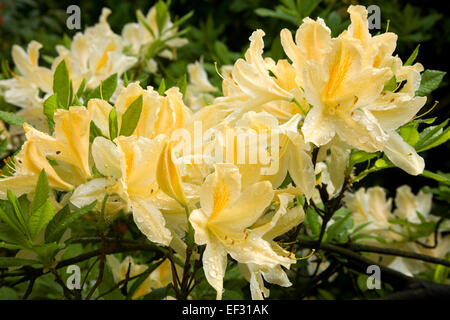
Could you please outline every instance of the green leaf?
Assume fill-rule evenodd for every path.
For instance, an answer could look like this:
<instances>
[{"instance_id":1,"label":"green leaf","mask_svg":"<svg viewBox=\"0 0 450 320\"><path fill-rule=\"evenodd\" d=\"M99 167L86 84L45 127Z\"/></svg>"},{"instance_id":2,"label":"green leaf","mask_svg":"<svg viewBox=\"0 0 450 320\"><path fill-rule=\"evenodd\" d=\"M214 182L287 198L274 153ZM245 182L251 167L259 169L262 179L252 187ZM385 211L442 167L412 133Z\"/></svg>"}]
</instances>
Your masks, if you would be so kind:
<instances>
[{"instance_id":1,"label":"green leaf","mask_svg":"<svg viewBox=\"0 0 450 320\"><path fill-rule=\"evenodd\" d=\"M55 242L50 242L52 243L48 243L41 245L35 246L34 245L32 249L38 256L40 261L43 265L47 267L53 264L55 255L62 249L66 246L63 243L59 244Z\"/></svg>"},{"instance_id":2,"label":"green leaf","mask_svg":"<svg viewBox=\"0 0 450 320\"><path fill-rule=\"evenodd\" d=\"M393 76L390 80L386 82L384 86L383 91L387 91L392 92L396 89L397 85L397 82L395 76Z\"/></svg>"},{"instance_id":3,"label":"green leaf","mask_svg":"<svg viewBox=\"0 0 450 320\"><path fill-rule=\"evenodd\" d=\"M109 131L110 139L113 140L117 137L118 133L118 123L117 114L115 108L112 108L109 114Z\"/></svg>"},{"instance_id":4,"label":"green leaf","mask_svg":"<svg viewBox=\"0 0 450 320\"><path fill-rule=\"evenodd\" d=\"M47 117L49 123L49 127L51 131L52 131L54 124L54 114L58 107L57 96L57 94L52 95L46 99L43 105L43 111L44 113Z\"/></svg>"},{"instance_id":5,"label":"green leaf","mask_svg":"<svg viewBox=\"0 0 450 320\"><path fill-rule=\"evenodd\" d=\"M4 210L4 209L0 207L0 219L4 222L19 234L23 235L25 234L22 227L13 212L10 212L10 210Z\"/></svg>"},{"instance_id":6,"label":"green leaf","mask_svg":"<svg viewBox=\"0 0 450 320\"><path fill-rule=\"evenodd\" d=\"M186 91L187 83L186 74L185 74L177 81L176 85L180 90L184 98L184 96Z\"/></svg>"},{"instance_id":7,"label":"green leaf","mask_svg":"<svg viewBox=\"0 0 450 320\"><path fill-rule=\"evenodd\" d=\"M433 91L438 88L446 72L435 70L426 70L422 73L422 77L420 86L416 93L417 96L427 96Z\"/></svg>"},{"instance_id":8,"label":"green leaf","mask_svg":"<svg viewBox=\"0 0 450 320\"><path fill-rule=\"evenodd\" d=\"M43 227L49 223L55 215L55 209L54 205L49 201L51 200L46 200L44 204L38 209L32 213L29 219L28 223L28 227L30 231L31 235L31 239L34 240Z\"/></svg>"},{"instance_id":9,"label":"green leaf","mask_svg":"<svg viewBox=\"0 0 450 320\"><path fill-rule=\"evenodd\" d=\"M169 17L168 7L166 3L160 0L155 6L156 8L156 20L158 28L159 36L160 38L162 34L164 30L163 30L167 21Z\"/></svg>"},{"instance_id":10,"label":"green leaf","mask_svg":"<svg viewBox=\"0 0 450 320\"><path fill-rule=\"evenodd\" d=\"M27 259L23 259L12 257L0 257L0 268L16 267L21 266L30 266L40 264L40 262L35 260Z\"/></svg>"},{"instance_id":11,"label":"green leaf","mask_svg":"<svg viewBox=\"0 0 450 320\"><path fill-rule=\"evenodd\" d=\"M441 144L446 142L450 137L449 128L443 129L448 123L449 119L448 119L438 125L434 126L430 126L424 129L419 135L419 141L416 143L415 148L417 152L421 152L437 146Z\"/></svg>"},{"instance_id":12,"label":"green leaf","mask_svg":"<svg viewBox=\"0 0 450 320\"><path fill-rule=\"evenodd\" d=\"M449 183L450 181L450 179L447 177L443 175L431 172L432 171L425 170L424 171L421 175L428 178L435 180L439 182L445 182Z\"/></svg>"},{"instance_id":13,"label":"green leaf","mask_svg":"<svg viewBox=\"0 0 450 320\"><path fill-rule=\"evenodd\" d=\"M160 94L161 96L165 94L164 93L166 90L166 86L164 78L163 78L160 83L158 89L159 96Z\"/></svg>"},{"instance_id":14,"label":"green leaf","mask_svg":"<svg viewBox=\"0 0 450 320\"><path fill-rule=\"evenodd\" d=\"M134 100L123 115L122 118L120 133L119 135L124 136L128 136L132 134L136 128L137 125L139 120L142 109L143 100L143 96L141 95L135 100Z\"/></svg>"},{"instance_id":15,"label":"green leaf","mask_svg":"<svg viewBox=\"0 0 450 320\"><path fill-rule=\"evenodd\" d=\"M412 65L416 58L418 54L420 45L419 43L417 46L410 56L404 64L404 66L408 66Z\"/></svg>"},{"instance_id":16,"label":"green leaf","mask_svg":"<svg viewBox=\"0 0 450 320\"><path fill-rule=\"evenodd\" d=\"M433 281L437 283L445 283L445 282L447 279L449 274L450 268L447 267L443 265L438 265L435 270L433 277Z\"/></svg>"},{"instance_id":17,"label":"green leaf","mask_svg":"<svg viewBox=\"0 0 450 320\"><path fill-rule=\"evenodd\" d=\"M57 98L58 106L64 109L68 109L70 101L71 84L70 82L68 70L64 59L57 66L54 74L53 83L53 92L57 94Z\"/></svg>"},{"instance_id":18,"label":"green leaf","mask_svg":"<svg viewBox=\"0 0 450 320\"><path fill-rule=\"evenodd\" d=\"M95 98L103 99L104 100L109 101L115 91L117 86L117 82L118 78L117 73L116 73L105 79L106 80L101 81L100 85L91 92L88 96L87 100L89 100Z\"/></svg>"},{"instance_id":19,"label":"green leaf","mask_svg":"<svg viewBox=\"0 0 450 320\"><path fill-rule=\"evenodd\" d=\"M98 136L104 136L102 132L94 122L95 121L91 121L90 126L90 138L89 138L91 143L92 143L94 139Z\"/></svg>"},{"instance_id":20,"label":"green leaf","mask_svg":"<svg viewBox=\"0 0 450 320\"><path fill-rule=\"evenodd\" d=\"M344 233L349 229L353 227L353 222L350 218L352 214L351 212L348 212L345 216L337 220L331 225L330 226L327 231L328 239L331 240L335 239L337 236Z\"/></svg>"},{"instance_id":21,"label":"green leaf","mask_svg":"<svg viewBox=\"0 0 450 320\"><path fill-rule=\"evenodd\" d=\"M171 27L167 29L168 31L176 28L182 24L186 21L193 16L194 12L194 10L192 10L186 14L182 17L174 22Z\"/></svg>"},{"instance_id":22,"label":"green leaf","mask_svg":"<svg viewBox=\"0 0 450 320\"><path fill-rule=\"evenodd\" d=\"M49 194L49 187L47 175L44 169L43 168L39 176L37 184L35 189L35 193L32 205L32 212L36 211L39 208L45 203L48 198Z\"/></svg>"},{"instance_id":23,"label":"green leaf","mask_svg":"<svg viewBox=\"0 0 450 320\"><path fill-rule=\"evenodd\" d=\"M84 91L86 83L86 78L83 78L83 79L76 93L76 98L80 98L82 95Z\"/></svg>"},{"instance_id":24,"label":"green leaf","mask_svg":"<svg viewBox=\"0 0 450 320\"><path fill-rule=\"evenodd\" d=\"M400 128L399 133L408 144L414 147L419 140L419 133L415 126L413 125L408 125Z\"/></svg>"},{"instance_id":25,"label":"green leaf","mask_svg":"<svg viewBox=\"0 0 450 320\"><path fill-rule=\"evenodd\" d=\"M320 227L319 217L317 213L314 209L308 207L306 211L306 216L305 223L306 227L310 229L313 237L317 237L319 235L321 226Z\"/></svg>"},{"instance_id":26,"label":"green leaf","mask_svg":"<svg viewBox=\"0 0 450 320\"><path fill-rule=\"evenodd\" d=\"M70 211L68 206L66 206L59 211L53 218L49 223L46 229L45 238L46 242L59 241L64 232L70 225L72 223L84 214L93 209L98 201L94 201L94 202L88 205L83 207L77 211L71 212Z\"/></svg>"},{"instance_id":27,"label":"green leaf","mask_svg":"<svg viewBox=\"0 0 450 320\"><path fill-rule=\"evenodd\" d=\"M1 120L9 124L14 125L22 126L25 121L26 120L14 113L4 111L0 111L0 120Z\"/></svg>"},{"instance_id":28,"label":"green leaf","mask_svg":"<svg viewBox=\"0 0 450 320\"><path fill-rule=\"evenodd\" d=\"M22 247L28 247L28 244L27 239L21 231L16 229L5 223L0 223L0 239L9 243L15 244L19 244Z\"/></svg>"},{"instance_id":29,"label":"green leaf","mask_svg":"<svg viewBox=\"0 0 450 320\"><path fill-rule=\"evenodd\" d=\"M140 23L149 31L153 38L157 38L156 37L153 30L148 23L145 16L143 14L141 10L137 10L136 15L138 22Z\"/></svg>"},{"instance_id":30,"label":"green leaf","mask_svg":"<svg viewBox=\"0 0 450 320\"><path fill-rule=\"evenodd\" d=\"M357 150L353 150L351 153L350 158L350 162L349 160L350 165L349 166L350 168L359 163L361 163L369 160L375 157L379 156L379 153L370 153L363 151Z\"/></svg>"},{"instance_id":31,"label":"green leaf","mask_svg":"<svg viewBox=\"0 0 450 320\"><path fill-rule=\"evenodd\" d=\"M28 217L26 217L24 212L23 211L17 198L12 191L8 189L7 192L7 197L14 209L14 212L22 232L30 238L30 233L28 229L26 221Z\"/></svg>"}]
</instances>

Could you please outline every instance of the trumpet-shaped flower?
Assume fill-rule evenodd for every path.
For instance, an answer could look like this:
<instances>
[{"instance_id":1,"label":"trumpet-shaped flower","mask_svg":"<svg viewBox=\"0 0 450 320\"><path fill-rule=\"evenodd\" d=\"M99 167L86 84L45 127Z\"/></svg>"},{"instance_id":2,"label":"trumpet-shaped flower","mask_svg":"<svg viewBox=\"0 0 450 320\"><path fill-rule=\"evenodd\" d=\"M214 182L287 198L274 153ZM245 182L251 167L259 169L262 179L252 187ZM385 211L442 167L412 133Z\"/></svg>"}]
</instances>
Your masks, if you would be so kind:
<instances>
[{"instance_id":1,"label":"trumpet-shaped flower","mask_svg":"<svg viewBox=\"0 0 450 320\"><path fill-rule=\"evenodd\" d=\"M5 89L3 96L7 102L23 108L17 113L26 119L31 124L40 129L46 128L46 120L42 110L42 102L52 91L52 72L49 68L40 67L38 63L39 57L39 51L42 46L38 41L33 41L28 44L27 53L21 47L14 45L12 51L12 57L16 67L21 75L13 74L13 78L0 81L0 87ZM40 91L45 94L41 96Z\"/></svg>"},{"instance_id":2,"label":"trumpet-shaped flower","mask_svg":"<svg viewBox=\"0 0 450 320\"><path fill-rule=\"evenodd\" d=\"M112 74L117 73L119 78L126 71L134 65L138 60L134 57L128 56L123 53L123 39L112 31L106 19L112 11L104 7L98 23L92 27L87 28L84 33L79 32L74 37L70 49L60 45L56 47L59 54L52 67L56 67L63 58L67 65L74 88L78 88L83 79L86 79L86 88L92 89L98 86L102 80L104 80Z\"/></svg>"},{"instance_id":3,"label":"trumpet-shaped flower","mask_svg":"<svg viewBox=\"0 0 450 320\"><path fill-rule=\"evenodd\" d=\"M294 195L282 193L278 195L279 202L279 206L277 211L260 219L260 221L256 222L252 228L253 232L260 233L265 240L269 242L274 250L279 254L290 258L293 254L280 247L273 239L285 233L300 224L304 218L304 212L302 206L297 206L289 208L289 202L293 200ZM280 264L273 267L263 266L251 263L247 264L239 264L239 268L244 276L250 283L251 296L253 300L260 300L269 296L269 290L265 288L263 278L270 283L277 284L284 287L292 285Z\"/></svg>"},{"instance_id":4,"label":"trumpet-shaped flower","mask_svg":"<svg viewBox=\"0 0 450 320\"><path fill-rule=\"evenodd\" d=\"M203 256L203 266L207 280L217 290L217 298L221 299L223 288L223 282L227 261L227 254L242 263L252 263L263 266L274 267L280 264L287 267L295 261L291 258L282 256L276 253L268 241L264 240L261 234L248 229L261 217L265 209L271 203L273 196L272 185L267 181L259 182L241 191L241 177L237 168L230 164L215 164L215 172L207 177L200 191L200 208L192 212L189 219L195 231L195 242L200 245L207 244Z\"/></svg>"}]
</instances>

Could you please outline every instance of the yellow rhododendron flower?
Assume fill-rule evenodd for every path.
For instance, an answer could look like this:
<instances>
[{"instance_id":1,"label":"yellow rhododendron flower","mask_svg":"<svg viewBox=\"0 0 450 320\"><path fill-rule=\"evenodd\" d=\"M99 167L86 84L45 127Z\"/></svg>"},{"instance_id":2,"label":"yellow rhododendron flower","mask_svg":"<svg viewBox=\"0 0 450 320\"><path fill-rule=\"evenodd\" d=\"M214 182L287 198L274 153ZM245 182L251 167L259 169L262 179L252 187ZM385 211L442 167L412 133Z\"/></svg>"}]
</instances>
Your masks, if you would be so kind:
<instances>
[{"instance_id":1,"label":"yellow rhododendron flower","mask_svg":"<svg viewBox=\"0 0 450 320\"><path fill-rule=\"evenodd\" d=\"M253 263L264 266L273 267L280 264L287 267L296 260L280 255L271 247L269 242L263 239L261 234L248 229L262 216L264 211L271 203L273 196L272 185L267 181L259 182L241 191L241 175L235 166L228 164L216 164L214 173L207 177L200 191L200 208L192 212L189 219L195 231L195 242L200 245L207 244L203 256L203 266L207 280L216 290L218 299L222 298L223 282L227 261L227 254L242 263Z\"/></svg>"}]
</instances>

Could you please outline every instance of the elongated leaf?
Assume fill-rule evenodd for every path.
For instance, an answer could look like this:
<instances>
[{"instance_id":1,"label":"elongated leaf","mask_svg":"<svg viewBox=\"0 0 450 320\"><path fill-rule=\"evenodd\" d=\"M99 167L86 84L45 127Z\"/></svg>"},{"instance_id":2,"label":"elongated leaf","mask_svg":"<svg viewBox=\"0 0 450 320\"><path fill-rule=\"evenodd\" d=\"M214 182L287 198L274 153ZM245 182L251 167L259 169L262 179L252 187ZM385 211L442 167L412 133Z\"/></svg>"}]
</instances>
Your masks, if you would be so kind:
<instances>
[{"instance_id":1,"label":"elongated leaf","mask_svg":"<svg viewBox=\"0 0 450 320\"><path fill-rule=\"evenodd\" d=\"M26 217L24 212L23 211L17 198L12 191L8 189L7 192L7 197L14 209L14 212L20 227L23 233L29 237L30 233L27 226L26 220L28 220L28 217Z\"/></svg>"},{"instance_id":2,"label":"elongated leaf","mask_svg":"<svg viewBox=\"0 0 450 320\"><path fill-rule=\"evenodd\" d=\"M109 131L110 139L113 140L117 137L118 133L118 123L117 114L115 108L112 108L109 114Z\"/></svg>"},{"instance_id":3,"label":"elongated leaf","mask_svg":"<svg viewBox=\"0 0 450 320\"><path fill-rule=\"evenodd\" d=\"M33 213L34 212L44 204L48 198L49 194L49 187L47 175L44 169L40 172L39 178L35 189L35 193L31 209Z\"/></svg>"},{"instance_id":4,"label":"elongated leaf","mask_svg":"<svg viewBox=\"0 0 450 320\"><path fill-rule=\"evenodd\" d=\"M349 212L342 218L341 218L334 223L329 227L327 231L328 239L331 240L335 238L341 233L342 233L352 227L353 224L350 219L351 215L351 212Z\"/></svg>"},{"instance_id":5,"label":"elongated leaf","mask_svg":"<svg viewBox=\"0 0 450 320\"><path fill-rule=\"evenodd\" d=\"M1 220L13 229L18 233L23 235L24 233L19 221L17 219L14 213L9 210L2 210L4 209L0 207L0 220Z\"/></svg>"},{"instance_id":6,"label":"elongated leaf","mask_svg":"<svg viewBox=\"0 0 450 320\"><path fill-rule=\"evenodd\" d=\"M66 60L62 60L57 66L54 74L53 83L53 92L57 94L57 98L58 106L64 109L68 109L70 101L71 84L68 71L65 61Z\"/></svg>"},{"instance_id":7,"label":"elongated leaf","mask_svg":"<svg viewBox=\"0 0 450 320\"><path fill-rule=\"evenodd\" d=\"M438 88L446 72L435 70L425 70L425 72L423 72L420 86L416 93L417 96L427 96L433 91Z\"/></svg>"},{"instance_id":8,"label":"elongated leaf","mask_svg":"<svg viewBox=\"0 0 450 320\"><path fill-rule=\"evenodd\" d=\"M439 182L443 182L450 183L450 179L447 177L446 176L431 172L432 171L425 170L424 171L421 175L428 178L435 180Z\"/></svg>"},{"instance_id":9,"label":"elongated leaf","mask_svg":"<svg viewBox=\"0 0 450 320\"><path fill-rule=\"evenodd\" d=\"M31 238L34 240L43 227L51 221L55 214L55 208L52 203L47 199L42 206L31 214L28 224L29 231L30 229Z\"/></svg>"},{"instance_id":10,"label":"elongated leaf","mask_svg":"<svg viewBox=\"0 0 450 320\"><path fill-rule=\"evenodd\" d=\"M449 120L447 120L438 125L434 126L430 126L424 129L419 135L419 141L416 143L415 148L418 152L424 151L445 142L448 135L448 127L444 132L444 128L447 124Z\"/></svg>"},{"instance_id":11,"label":"elongated leaf","mask_svg":"<svg viewBox=\"0 0 450 320\"><path fill-rule=\"evenodd\" d=\"M0 111L0 120L1 120L9 124L14 125L22 126L25 121L26 120L14 113L4 111Z\"/></svg>"},{"instance_id":12,"label":"elongated leaf","mask_svg":"<svg viewBox=\"0 0 450 320\"><path fill-rule=\"evenodd\" d=\"M35 260L26 259L22 259L13 257L0 257L0 268L16 267L21 266L29 266L36 265L40 264L40 262Z\"/></svg>"},{"instance_id":13,"label":"elongated leaf","mask_svg":"<svg viewBox=\"0 0 450 320\"><path fill-rule=\"evenodd\" d=\"M348 166L352 167L357 164L360 163L367 161L379 155L379 153L370 153L363 151L357 150L353 150L350 156L350 162L349 160L350 165Z\"/></svg>"},{"instance_id":14,"label":"elongated leaf","mask_svg":"<svg viewBox=\"0 0 450 320\"><path fill-rule=\"evenodd\" d=\"M136 128L137 125L139 120L142 109L143 100L143 96L141 95L135 100L134 100L123 115L122 118L120 133L121 136L128 136L132 134Z\"/></svg>"},{"instance_id":15,"label":"elongated leaf","mask_svg":"<svg viewBox=\"0 0 450 320\"><path fill-rule=\"evenodd\" d=\"M166 90L166 86L164 78L163 78L160 83L158 89L159 96L160 95L164 95L164 93Z\"/></svg>"},{"instance_id":16,"label":"elongated leaf","mask_svg":"<svg viewBox=\"0 0 450 320\"><path fill-rule=\"evenodd\" d=\"M186 73L177 81L176 85L180 90L184 98L184 96L186 91L187 85Z\"/></svg>"},{"instance_id":17,"label":"elongated leaf","mask_svg":"<svg viewBox=\"0 0 450 320\"><path fill-rule=\"evenodd\" d=\"M87 100L89 100L93 98L97 98L109 101L115 91L117 86L117 81L118 79L117 72L101 82L101 84L90 93Z\"/></svg>"},{"instance_id":18,"label":"elongated leaf","mask_svg":"<svg viewBox=\"0 0 450 320\"><path fill-rule=\"evenodd\" d=\"M319 235L320 231L320 226L319 217L316 211L309 207L306 211L306 216L305 223L306 227L310 229L313 237L317 237Z\"/></svg>"},{"instance_id":19,"label":"elongated leaf","mask_svg":"<svg viewBox=\"0 0 450 320\"><path fill-rule=\"evenodd\" d=\"M54 114L58 107L57 96L57 94L53 94L44 101L43 108L44 113L47 117L49 121L49 122L53 123L54 118Z\"/></svg>"},{"instance_id":20,"label":"elongated leaf","mask_svg":"<svg viewBox=\"0 0 450 320\"><path fill-rule=\"evenodd\" d=\"M404 66L409 66L413 64L418 54L420 45L419 43L417 46L410 56L404 64Z\"/></svg>"},{"instance_id":21,"label":"elongated leaf","mask_svg":"<svg viewBox=\"0 0 450 320\"><path fill-rule=\"evenodd\" d=\"M66 206L59 211L53 218L49 223L46 229L45 238L46 242L59 241L64 232L70 225L72 223L84 214L93 209L98 201L94 201L94 202L76 211L70 212L69 206Z\"/></svg>"},{"instance_id":22,"label":"elongated leaf","mask_svg":"<svg viewBox=\"0 0 450 320\"><path fill-rule=\"evenodd\" d=\"M18 244L22 247L28 247L27 240L23 233L18 230L13 228L8 224L4 223L0 223L0 239L9 243L14 244Z\"/></svg>"}]
</instances>

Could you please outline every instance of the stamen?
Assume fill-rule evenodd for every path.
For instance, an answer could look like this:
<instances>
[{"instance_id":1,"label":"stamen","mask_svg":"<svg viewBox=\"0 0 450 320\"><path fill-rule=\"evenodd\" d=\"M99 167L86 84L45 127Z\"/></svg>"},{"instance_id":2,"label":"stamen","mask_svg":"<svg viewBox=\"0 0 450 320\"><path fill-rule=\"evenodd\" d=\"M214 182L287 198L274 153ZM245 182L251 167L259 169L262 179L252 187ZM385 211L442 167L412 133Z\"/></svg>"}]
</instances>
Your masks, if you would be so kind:
<instances>
[{"instance_id":1,"label":"stamen","mask_svg":"<svg viewBox=\"0 0 450 320\"><path fill-rule=\"evenodd\" d=\"M311 257L316 251L316 249L312 249L312 251L306 256L300 258L296 258L296 260L305 260Z\"/></svg>"},{"instance_id":2,"label":"stamen","mask_svg":"<svg viewBox=\"0 0 450 320\"><path fill-rule=\"evenodd\" d=\"M418 116L414 116L413 119L416 119L421 117L427 114L433 110L437 105L439 102L440 101L435 101L434 105L427 111L424 113Z\"/></svg>"},{"instance_id":3,"label":"stamen","mask_svg":"<svg viewBox=\"0 0 450 320\"><path fill-rule=\"evenodd\" d=\"M214 64L215 70L218 75L224 80L226 79L221 75L221 74L218 69L217 63L215 60Z\"/></svg>"}]
</instances>

